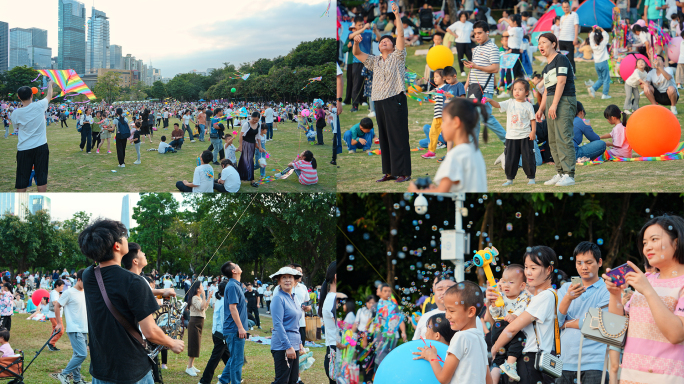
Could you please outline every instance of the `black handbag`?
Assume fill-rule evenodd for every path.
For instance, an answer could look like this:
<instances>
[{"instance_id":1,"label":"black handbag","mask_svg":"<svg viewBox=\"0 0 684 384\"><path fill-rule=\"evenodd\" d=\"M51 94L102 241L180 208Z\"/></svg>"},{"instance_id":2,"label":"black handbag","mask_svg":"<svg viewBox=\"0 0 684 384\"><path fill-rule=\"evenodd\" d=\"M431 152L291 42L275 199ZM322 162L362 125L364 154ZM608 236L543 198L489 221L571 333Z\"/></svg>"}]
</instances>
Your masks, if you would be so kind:
<instances>
[{"instance_id":1,"label":"black handbag","mask_svg":"<svg viewBox=\"0 0 684 384\"><path fill-rule=\"evenodd\" d=\"M472 98L479 100L482 100L483 96L483 92L487 87L493 76L493 74L490 74L483 88L479 83L473 83L471 82L468 87L467 94L467 98L471 99Z\"/></svg>"},{"instance_id":2,"label":"black handbag","mask_svg":"<svg viewBox=\"0 0 684 384\"><path fill-rule=\"evenodd\" d=\"M316 128L318 129L322 129L326 127L327 126L324 116L316 121Z\"/></svg>"}]
</instances>

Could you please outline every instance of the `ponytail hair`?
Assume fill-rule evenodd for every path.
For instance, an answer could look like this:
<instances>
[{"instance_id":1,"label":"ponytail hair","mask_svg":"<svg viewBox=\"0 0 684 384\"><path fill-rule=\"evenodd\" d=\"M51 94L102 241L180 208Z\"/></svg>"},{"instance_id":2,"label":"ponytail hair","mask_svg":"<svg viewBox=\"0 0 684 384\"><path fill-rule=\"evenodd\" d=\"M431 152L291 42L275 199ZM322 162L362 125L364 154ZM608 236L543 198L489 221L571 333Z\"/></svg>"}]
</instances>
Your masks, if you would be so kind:
<instances>
[{"instance_id":1,"label":"ponytail hair","mask_svg":"<svg viewBox=\"0 0 684 384\"><path fill-rule=\"evenodd\" d=\"M622 125L626 127L627 125L627 115L619 109L619 107L615 105L609 105L604 111L604 118L608 119L610 117L614 117L620 119Z\"/></svg>"},{"instance_id":2,"label":"ponytail hair","mask_svg":"<svg viewBox=\"0 0 684 384\"><path fill-rule=\"evenodd\" d=\"M594 41L596 45L598 45L602 42L603 38L603 35L601 31L597 30L596 29L593 33Z\"/></svg>"},{"instance_id":3,"label":"ponytail hair","mask_svg":"<svg viewBox=\"0 0 684 384\"><path fill-rule=\"evenodd\" d=\"M328 293L329 284L336 281L336 261L333 261L328 267L326 273L325 278L321 286L320 301L319 299L320 304L318 307L318 316L322 318L323 314L323 304L325 300ZM333 312L335 309L333 307Z\"/></svg>"},{"instance_id":4,"label":"ponytail hair","mask_svg":"<svg viewBox=\"0 0 684 384\"><path fill-rule=\"evenodd\" d=\"M480 115L484 122L489 118L485 106L478 99L462 98L454 98L444 106L443 113L448 115L453 118L459 117L465 130L468 135L473 135L475 128L479 123ZM483 139L486 144L488 138L487 128L485 124L483 131ZM478 137L473 137L475 146L478 149Z\"/></svg>"},{"instance_id":5,"label":"ponytail hair","mask_svg":"<svg viewBox=\"0 0 684 384\"><path fill-rule=\"evenodd\" d=\"M303 154L303 160L304 160L311 163L313 169L316 169L317 167L316 158L315 160L314 156L312 152L308 150L305 150Z\"/></svg>"}]
</instances>

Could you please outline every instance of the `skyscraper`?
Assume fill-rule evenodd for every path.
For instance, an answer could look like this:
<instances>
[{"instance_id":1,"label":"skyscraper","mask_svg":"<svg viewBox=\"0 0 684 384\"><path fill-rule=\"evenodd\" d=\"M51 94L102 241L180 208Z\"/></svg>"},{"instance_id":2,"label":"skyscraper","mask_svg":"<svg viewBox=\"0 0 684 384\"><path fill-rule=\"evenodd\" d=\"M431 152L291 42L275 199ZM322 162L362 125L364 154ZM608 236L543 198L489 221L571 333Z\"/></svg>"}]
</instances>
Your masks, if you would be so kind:
<instances>
[{"instance_id":1,"label":"skyscraper","mask_svg":"<svg viewBox=\"0 0 684 384\"><path fill-rule=\"evenodd\" d=\"M26 209L29 208L29 195L26 193L15 193L11 192L9 193L0 193L0 215L8 214L18 216L21 220L25 220L26 216Z\"/></svg>"},{"instance_id":2,"label":"skyscraper","mask_svg":"<svg viewBox=\"0 0 684 384\"><path fill-rule=\"evenodd\" d=\"M59 69L73 69L79 74L85 74L86 42L86 33L85 29L86 19L86 12L84 4L76 0L58 0L59 4L58 19L58 64Z\"/></svg>"},{"instance_id":3,"label":"skyscraper","mask_svg":"<svg viewBox=\"0 0 684 384\"><path fill-rule=\"evenodd\" d=\"M39 210L46 210L49 215L51 212L51 199L48 197L40 195L31 195L29 198L29 208L32 214L36 214Z\"/></svg>"},{"instance_id":4,"label":"skyscraper","mask_svg":"<svg viewBox=\"0 0 684 384\"><path fill-rule=\"evenodd\" d=\"M0 72L8 71L9 66L9 27L8 23L0 21Z\"/></svg>"},{"instance_id":5,"label":"skyscraper","mask_svg":"<svg viewBox=\"0 0 684 384\"><path fill-rule=\"evenodd\" d=\"M122 46L116 45L110 45L110 64L109 69L123 69L123 59Z\"/></svg>"},{"instance_id":6,"label":"skyscraper","mask_svg":"<svg viewBox=\"0 0 684 384\"><path fill-rule=\"evenodd\" d=\"M121 221L126 228L130 231L130 221L131 217L130 210L130 198L128 194L123 197L122 201L121 220Z\"/></svg>"},{"instance_id":7,"label":"skyscraper","mask_svg":"<svg viewBox=\"0 0 684 384\"><path fill-rule=\"evenodd\" d=\"M32 34L32 43L31 45L38 47L48 47L47 40L48 42L48 34L47 30L42 29L38 28L29 28Z\"/></svg>"},{"instance_id":8,"label":"skyscraper","mask_svg":"<svg viewBox=\"0 0 684 384\"><path fill-rule=\"evenodd\" d=\"M97 73L97 69L102 68L106 69L110 68L110 33L109 22L105 12L99 11L93 7L91 16L88 22L88 30L86 48L86 74Z\"/></svg>"},{"instance_id":9,"label":"skyscraper","mask_svg":"<svg viewBox=\"0 0 684 384\"><path fill-rule=\"evenodd\" d=\"M18 28L13 28L9 30L10 36L10 46L9 69L19 66L24 66L31 67L31 62L29 56L29 48L32 44L32 32L30 29Z\"/></svg>"}]
</instances>

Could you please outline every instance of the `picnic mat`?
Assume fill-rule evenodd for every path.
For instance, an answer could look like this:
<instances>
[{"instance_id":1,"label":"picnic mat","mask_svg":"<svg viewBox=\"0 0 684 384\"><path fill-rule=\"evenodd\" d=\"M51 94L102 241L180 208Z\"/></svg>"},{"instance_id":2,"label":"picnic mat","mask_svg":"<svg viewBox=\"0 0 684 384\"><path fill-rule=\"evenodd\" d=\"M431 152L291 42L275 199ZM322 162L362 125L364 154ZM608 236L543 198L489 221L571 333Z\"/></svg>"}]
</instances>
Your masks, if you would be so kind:
<instances>
[{"instance_id":1,"label":"picnic mat","mask_svg":"<svg viewBox=\"0 0 684 384\"><path fill-rule=\"evenodd\" d=\"M600 164L604 162L610 161L619 162L642 161L657 161L676 160L680 160L684 159L684 142L680 142L679 144L673 152L666 153L658 157L637 157L633 158L615 157L609 155L607 151L595 160L582 163L580 165L595 165Z\"/></svg>"}]
</instances>

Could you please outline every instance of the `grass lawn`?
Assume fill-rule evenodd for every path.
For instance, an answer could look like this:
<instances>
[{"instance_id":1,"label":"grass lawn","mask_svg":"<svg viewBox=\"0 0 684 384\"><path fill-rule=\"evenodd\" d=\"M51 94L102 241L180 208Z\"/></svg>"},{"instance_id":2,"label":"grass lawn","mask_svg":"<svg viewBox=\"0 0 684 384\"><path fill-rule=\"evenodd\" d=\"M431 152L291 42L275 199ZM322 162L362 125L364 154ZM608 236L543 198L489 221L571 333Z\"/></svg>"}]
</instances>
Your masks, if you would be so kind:
<instances>
[{"instance_id":1,"label":"grass lawn","mask_svg":"<svg viewBox=\"0 0 684 384\"><path fill-rule=\"evenodd\" d=\"M196 141L192 144L187 138L180 152L161 155L155 151L147 152L151 148L158 148L161 136L165 135L169 143L174 123L181 123L178 119L170 118L169 129L154 132L153 144L141 143L141 165L132 164L137 158L134 146L129 143L126 149L126 168L118 168L115 145L112 139L111 154L106 154L106 142L97 155L94 149L90 155L80 151L80 133L75 130L76 120L68 120L69 128L59 128L59 124L52 124L46 129L50 154L48 192L178 192L175 183L180 180L192 181L197 156L210 145L208 134L205 142ZM266 176L271 176L271 181L254 188L246 182L242 183L240 192L336 192L336 167L329 164L332 152L332 133L328 124L324 136L325 146L308 145L303 130L298 131L296 123L278 123L278 130L274 132L274 141L266 142L266 148L269 154ZM286 180L274 180L275 169L284 169L296 155L306 149L312 150L317 161L319 182L312 186L302 186L295 173ZM10 192L14 191L16 172L17 135L0 140L0 161L4 166L0 168L0 191ZM215 175L220 172L221 166L214 166ZM35 182L27 191L36 192ZM259 170L255 169L255 178L260 178ZM228 127L227 132L240 131ZM239 161L240 152L236 152ZM237 137L234 144L237 148Z\"/></svg>"},{"instance_id":2,"label":"grass lawn","mask_svg":"<svg viewBox=\"0 0 684 384\"><path fill-rule=\"evenodd\" d=\"M684 161L659 161L655 162L609 162L599 165L577 166L574 186L562 188L564 192L580 191L595 192L624 192L679 191L684 169ZM364 153L348 154L345 145L344 150L338 161L338 192L404 192L409 185L390 182L380 183L374 181L382 176L381 157ZM557 192L560 188L544 186L543 182L557 174L554 165L545 164L537 168L536 185L528 186L525 174L521 167L513 185L509 187L500 186L506 179L503 169L493 163L504 150L503 144L489 130L489 143L485 144L480 140L481 148L487 167L488 191L511 192ZM625 93L623 84L611 84L610 94L613 99L601 100L602 89L598 91L596 98L591 98L584 84L588 79L597 80L593 62L577 62L577 99L583 104L594 131L600 135L611 132L612 127L603 117L604 109L611 103L623 108ZM433 115L433 104L425 102L420 107L417 101L408 99L410 147L417 148L419 140L424 138L423 125L431 123ZM428 175L433 178L440 164L434 159L424 159L420 157L425 151L411 151L412 179ZM351 105L345 107L340 119L343 133L367 115L369 107L361 107L359 112L350 114ZM425 56L414 56L415 49L427 49L427 44L417 47L408 47L407 64L408 70L423 75L425 64ZM507 116L496 109L494 115L505 128ZM533 67L535 72L541 72L544 65L535 60ZM639 106L649 105L648 99L642 95ZM446 149L436 151L438 158L446 155ZM680 105L679 122L683 122L684 116ZM377 122L373 119L377 136ZM500 36L496 36L496 41L499 46ZM460 82L467 80L459 75ZM371 149L380 149L377 144ZM453 65L458 70L457 63Z\"/></svg>"},{"instance_id":3,"label":"grass lawn","mask_svg":"<svg viewBox=\"0 0 684 384\"><path fill-rule=\"evenodd\" d=\"M12 326L12 333L10 344L14 349L20 349L24 351L26 364L32 359L36 352L47 340L51 331L50 322L39 322L26 320L29 314L15 314ZM63 336L56 344L61 350L57 352L50 352L46 347L26 373L24 382L34 384L53 384L57 382L49 374L59 372L66 366L72 355L72 350L67 334ZM245 353L248 362L243 369L243 378L246 384L269 383L274 379L273 360L269 346L247 341L245 345ZM188 360L186 350L180 354L168 353L168 369L162 371L163 381L168 384L197 383L201 377L201 372L196 378L188 376L184 371ZM325 348L310 348L316 361L310 369L301 373L302 381L308 384L323 384L328 382L323 366L325 355ZM210 307L207 311L202 338L200 358L195 359L195 367L203 371L210 356L213 348L211 333L213 311ZM269 336L272 325L271 317L261 316L263 332L255 328L250 334L260 336ZM81 368L82 376L89 382L92 378L88 373L90 362L89 354ZM221 361L217 367L212 383L218 382L217 376L222 372L224 365ZM184 337L187 346L187 331ZM324 344L319 339L318 344Z\"/></svg>"}]
</instances>

